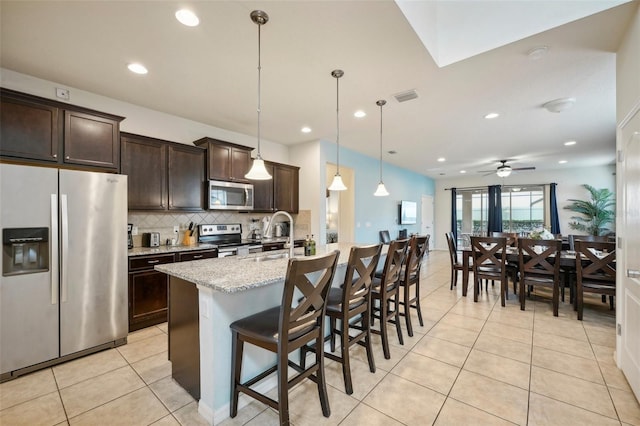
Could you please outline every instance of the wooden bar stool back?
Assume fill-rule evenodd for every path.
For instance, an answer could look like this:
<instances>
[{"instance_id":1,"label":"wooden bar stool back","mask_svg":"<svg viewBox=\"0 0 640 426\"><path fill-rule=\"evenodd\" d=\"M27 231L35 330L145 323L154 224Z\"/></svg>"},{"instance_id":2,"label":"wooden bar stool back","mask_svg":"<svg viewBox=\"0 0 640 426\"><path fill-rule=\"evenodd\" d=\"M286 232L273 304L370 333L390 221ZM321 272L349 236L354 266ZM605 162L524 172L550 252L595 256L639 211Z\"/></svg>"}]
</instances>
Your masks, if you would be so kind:
<instances>
[{"instance_id":1,"label":"wooden bar stool back","mask_svg":"<svg viewBox=\"0 0 640 426\"><path fill-rule=\"evenodd\" d=\"M316 351L315 363L307 368L303 368L288 359L288 354L311 342L315 342L316 347L322 348L324 337L324 319L328 292L334 277L339 251L335 251L324 256L301 259L297 258L289 259L281 305L238 320L231 324L232 340L231 393L230 416L236 417L239 393L242 392L278 410L281 425L289 425L288 390L307 377L317 384L323 415L329 418L330 410L324 374L324 354L322 350ZM242 366L243 347L246 342L277 354L277 364L245 382L240 381ZM252 386L275 372L277 373L278 389L278 401L254 390ZM288 367L292 367L298 374L288 380Z\"/></svg>"},{"instance_id":2,"label":"wooden bar stool back","mask_svg":"<svg viewBox=\"0 0 640 426\"><path fill-rule=\"evenodd\" d=\"M351 248L350 254L343 285L339 287L332 287L328 296L326 314L329 318L330 324L330 340L331 352L335 352L335 337L339 334L341 343L341 354L325 353L326 357L342 364L343 376L346 394L353 394L353 387L350 370L349 347L358 344L365 347L370 370L373 374L376 370L372 351L370 325L371 309L371 288L372 282L380 256L382 244L373 245ZM308 347L304 347L300 355L306 353ZM350 334L350 330L357 330L357 334ZM340 328L336 327L339 320Z\"/></svg>"},{"instance_id":3,"label":"wooden bar stool back","mask_svg":"<svg viewBox=\"0 0 640 426\"><path fill-rule=\"evenodd\" d=\"M391 322L395 324L398 338L400 344L404 344L399 318L399 311L398 307L399 295L399 282L401 275L401 271L405 260L409 239L393 240L390 244L387 253L384 267L380 277L375 277L373 281L371 293L372 301L372 318L376 318L380 320L380 330L371 330L372 333L381 335L383 350L385 359L390 359L390 353L387 329L387 322ZM390 308L393 303L393 309Z\"/></svg>"},{"instance_id":4,"label":"wooden bar stool back","mask_svg":"<svg viewBox=\"0 0 640 426\"><path fill-rule=\"evenodd\" d=\"M420 326L424 326L420 304L420 273L425 253L428 251L430 234L424 236L413 236L410 241L409 249L399 284L403 295L402 299L398 305L404 307L400 315L405 317L405 321L407 329L407 333L411 338L413 335L413 331L410 308L416 309ZM411 295L412 287L415 292Z\"/></svg>"}]
</instances>

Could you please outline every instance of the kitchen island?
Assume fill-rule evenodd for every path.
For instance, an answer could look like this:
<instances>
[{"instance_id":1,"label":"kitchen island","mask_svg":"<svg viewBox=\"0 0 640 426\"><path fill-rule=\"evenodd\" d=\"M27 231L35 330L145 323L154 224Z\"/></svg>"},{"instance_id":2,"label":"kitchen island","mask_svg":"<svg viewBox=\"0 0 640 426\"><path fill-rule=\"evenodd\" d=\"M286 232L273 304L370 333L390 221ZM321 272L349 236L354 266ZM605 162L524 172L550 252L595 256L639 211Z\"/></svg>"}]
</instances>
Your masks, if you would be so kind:
<instances>
[{"instance_id":1,"label":"kitchen island","mask_svg":"<svg viewBox=\"0 0 640 426\"><path fill-rule=\"evenodd\" d=\"M243 257L237 256L161 265L154 268L170 276L169 337L170 345L169 356L172 362L172 375L185 388L192 387L191 394L196 388L192 378L185 381L179 377L185 372L191 375L199 373L199 381L195 398L199 400L199 413L211 424L218 423L229 416L231 353L231 334L229 326L233 321L280 304L288 260L282 252L260 253ZM248 344L244 353L242 380L247 379L275 363L275 355ZM321 255L339 249L340 255L333 285L339 285L343 282L350 249L355 244L337 243L317 247L317 254ZM190 358L176 359L177 353L172 353L172 347L197 346L198 359ZM264 392L276 385L275 377L269 377L256 388ZM197 332L194 336L194 325L197 325ZM240 407L244 404L241 397ZM383 246L384 253L388 246Z\"/></svg>"}]
</instances>

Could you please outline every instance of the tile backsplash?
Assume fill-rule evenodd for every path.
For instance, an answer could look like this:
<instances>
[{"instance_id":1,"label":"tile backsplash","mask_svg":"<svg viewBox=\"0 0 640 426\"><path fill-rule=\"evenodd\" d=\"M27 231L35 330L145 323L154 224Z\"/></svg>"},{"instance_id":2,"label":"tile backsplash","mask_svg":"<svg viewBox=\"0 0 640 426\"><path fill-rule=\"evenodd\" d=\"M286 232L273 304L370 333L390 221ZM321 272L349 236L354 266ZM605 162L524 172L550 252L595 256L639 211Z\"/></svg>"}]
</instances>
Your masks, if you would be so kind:
<instances>
[{"instance_id":1,"label":"tile backsplash","mask_svg":"<svg viewBox=\"0 0 640 426\"><path fill-rule=\"evenodd\" d=\"M129 211L128 216L128 222L138 227L138 235L133 236L134 247L140 247L142 243L142 233L149 232L159 232L161 245L165 245L167 240L176 239L176 244L181 244L185 232L188 228L190 222L193 222L195 227L200 224L217 224L240 223L242 227L243 238L247 238L253 228L251 219L261 219L266 216L271 217L270 213L243 213L220 211L208 211L192 213L186 212L175 213L159 212L145 212ZM296 239L303 238L310 232L311 214L310 210L300 210L298 214L293 214L294 226L293 234ZM179 226L180 231L177 237L174 233L174 226ZM279 216L275 222L283 222L283 216ZM262 226L260 222L256 222L255 226Z\"/></svg>"}]
</instances>

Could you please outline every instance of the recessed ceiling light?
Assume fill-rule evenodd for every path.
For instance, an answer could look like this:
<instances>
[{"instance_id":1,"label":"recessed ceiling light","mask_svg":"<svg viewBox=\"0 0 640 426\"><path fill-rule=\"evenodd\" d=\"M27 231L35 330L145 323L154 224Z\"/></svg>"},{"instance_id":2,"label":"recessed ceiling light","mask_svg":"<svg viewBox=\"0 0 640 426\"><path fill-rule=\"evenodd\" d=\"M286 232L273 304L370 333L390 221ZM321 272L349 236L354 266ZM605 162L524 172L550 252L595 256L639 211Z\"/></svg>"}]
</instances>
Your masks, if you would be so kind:
<instances>
[{"instance_id":1,"label":"recessed ceiling light","mask_svg":"<svg viewBox=\"0 0 640 426\"><path fill-rule=\"evenodd\" d=\"M485 119L493 119L499 117L499 113L492 112L484 116Z\"/></svg>"},{"instance_id":2,"label":"recessed ceiling light","mask_svg":"<svg viewBox=\"0 0 640 426\"><path fill-rule=\"evenodd\" d=\"M570 141L568 141L563 144L566 146L571 146L576 144L577 142L574 140Z\"/></svg>"},{"instance_id":3,"label":"recessed ceiling light","mask_svg":"<svg viewBox=\"0 0 640 426\"><path fill-rule=\"evenodd\" d=\"M366 116L366 113L364 112L365 111L359 110L355 112L354 115L357 118L362 118Z\"/></svg>"},{"instance_id":4,"label":"recessed ceiling light","mask_svg":"<svg viewBox=\"0 0 640 426\"><path fill-rule=\"evenodd\" d=\"M573 107L576 101L576 98L560 98L545 103L545 104L541 105L550 112L557 113L563 112Z\"/></svg>"},{"instance_id":5,"label":"recessed ceiling light","mask_svg":"<svg viewBox=\"0 0 640 426\"><path fill-rule=\"evenodd\" d=\"M465 174L466 172L466 170L461 170L460 172L461 174Z\"/></svg>"},{"instance_id":6,"label":"recessed ceiling light","mask_svg":"<svg viewBox=\"0 0 640 426\"><path fill-rule=\"evenodd\" d=\"M564 164L568 162L567 160L561 160L557 162L560 164Z\"/></svg>"},{"instance_id":7,"label":"recessed ceiling light","mask_svg":"<svg viewBox=\"0 0 640 426\"><path fill-rule=\"evenodd\" d=\"M436 160L439 162L443 162L447 160L443 157L441 157Z\"/></svg>"},{"instance_id":8,"label":"recessed ceiling light","mask_svg":"<svg viewBox=\"0 0 640 426\"><path fill-rule=\"evenodd\" d=\"M137 63L132 63L128 65L128 69L133 72L137 74L147 74L148 72L147 68L141 64Z\"/></svg>"},{"instance_id":9,"label":"recessed ceiling light","mask_svg":"<svg viewBox=\"0 0 640 426\"><path fill-rule=\"evenodd\" d=\"M181 23L186 26L193 27L197 26L199 23L199 18L192 11L185 9L180 9L175 14L176 19Z\"/></svg>"},{"instance_id":10,"label":"recessed ceiling light","mask_svg":"<svg viewBox=\"0 0 640 426\"><path fill-rule=\"evenodd\" d=\"M306 126L301 128L301 132L306 133L310 133L312 130L308 127Z\"/></svg>"}]
</instances>

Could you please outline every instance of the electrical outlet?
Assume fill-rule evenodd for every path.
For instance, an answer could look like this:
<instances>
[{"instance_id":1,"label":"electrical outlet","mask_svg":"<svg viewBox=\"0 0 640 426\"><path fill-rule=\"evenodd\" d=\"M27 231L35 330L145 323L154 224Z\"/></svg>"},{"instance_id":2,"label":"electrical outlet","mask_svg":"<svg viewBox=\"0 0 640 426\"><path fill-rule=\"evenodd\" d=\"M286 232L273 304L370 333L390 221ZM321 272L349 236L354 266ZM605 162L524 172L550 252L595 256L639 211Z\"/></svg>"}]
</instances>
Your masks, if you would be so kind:
<instances>
[{"instance_id":1,"label":"electrical outlet","mask_svg":"<svg viewBox=\"0 0 640 426\"><path fill-rule=\"evenodd\" d=\"M179 226L177 225L176 224L173 228L173 232L175 233L179 233Z\"/></svg>"},{"instance_id":2,"label":"electrical outlet","mask_svg":"<svg viewBox=\"0 0 640 426\"><path fill-rule=\"evenodd\" d=\"M62 99L69 100L70 98L70 93L68 89L60 88L56 88L56 97Z\"/></svg>"},{"instance_id":3,"label":"electrical outlet","mask_svg":"<svg viewBox=\"0 0 640 426\"><path fill-rule=\"evenodd\" d=\"M138 235L138 228L137 226L133 226L132 229L132 235Z\"/></svg>"}]
</instances>

